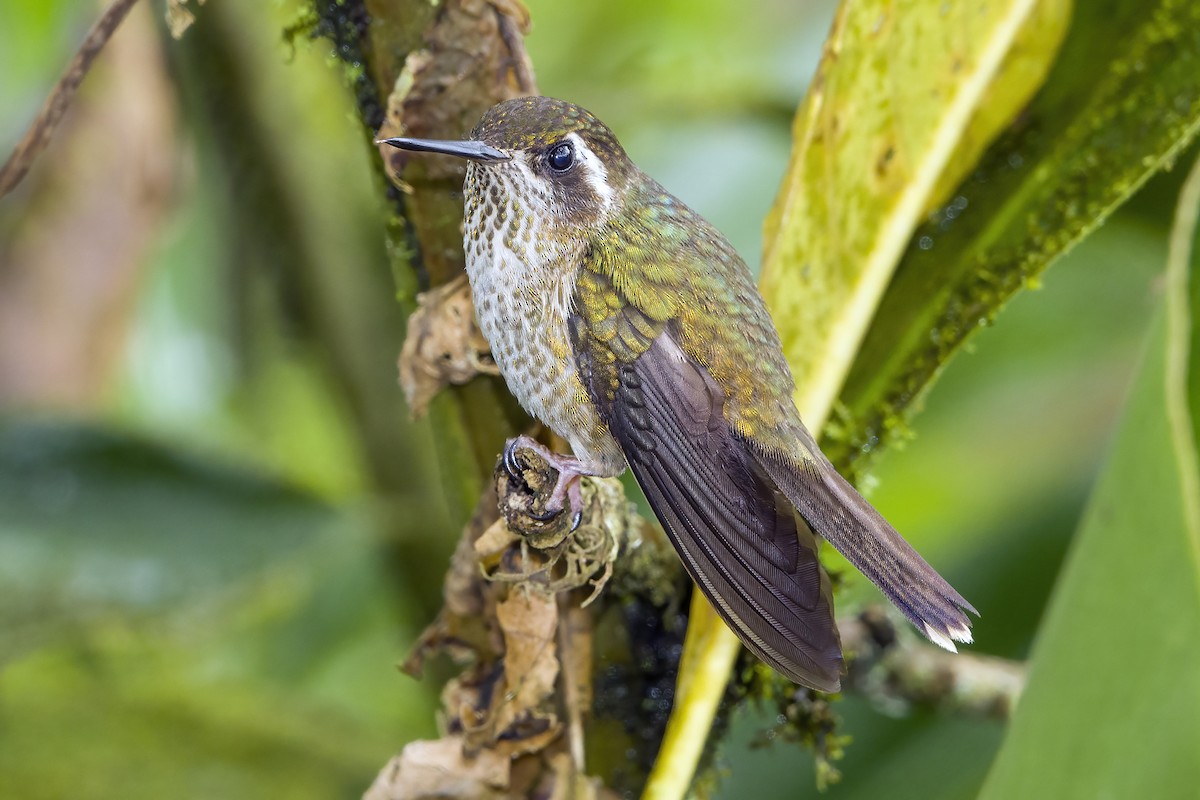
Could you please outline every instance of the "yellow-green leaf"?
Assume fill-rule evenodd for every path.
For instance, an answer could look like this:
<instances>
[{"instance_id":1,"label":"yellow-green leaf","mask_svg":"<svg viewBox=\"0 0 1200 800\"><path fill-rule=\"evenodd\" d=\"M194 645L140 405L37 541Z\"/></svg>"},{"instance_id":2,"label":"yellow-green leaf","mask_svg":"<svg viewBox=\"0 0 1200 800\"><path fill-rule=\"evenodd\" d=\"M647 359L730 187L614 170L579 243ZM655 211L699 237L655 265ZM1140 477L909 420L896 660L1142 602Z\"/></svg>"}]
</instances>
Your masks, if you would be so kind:
<instances>
[{"instance_id":1,"label":"yellow-green leaf","mask_svg":"<svg viewBox=\"0 0 1200 800\"><path fill-rule=\"evenodd\" d=\"M1023 25L992 83L977 103L967 127L938 179L921 217L950 200L951 194L975 166L984 151L1026 105L1046 78L1066 31L1071 15L1071 0L1037 3L1031 15Z\"/></svg>"},{"instance_id":2,"label":"yellow-green leaf","mask_svg":"<svg viewBox=\"0 0 1200 800\"><path fill-rule=\"evenodd\" d=\"M1167 166L1200 129L1200 4L1187 0L1107 2L1077 5L1071 30L1043 89L1010 130L990 148L972 177L959 187L953 200L915 231L839 395L848 429L825 452L839 465L857 461L902 426L915 401L971 333L990 322L1014 293L1034 284L1041 271L1105 219L1153 174Z\"/></svg>"},{"instance_id":3,"label":"yellow-green leaf","mask_svg":"<svg viewBox=\"0 0 1200 800\"><path fill-rule=\"evenodd\" d=\"M952 175L963 173L967 159L1004 127L1037 87L1026 78L1044 72L1057 50L1057 37L1070 5L1060 0L1011 0L984 4L931 1L900 4L881 2L843 3L831 31L822 64L795 122L791 163L766 226L762 285L798 383L797 401L802 415L813 427L824 421L893 270L948 167ZM1021 35L1028 25L1041 25L1036 35Z\"/></svg>"},{"instance_id":4,"label":"yellow-green leaf","mask_svg":"<svg viewBox=\"0 0 1200 800\"><path fill-rule=\"evenodd\" d=\"M1196 439L1194 353L1200 345L1200 330L1194 325L1196 291L1189 305L1188 262L1200 206L1200 165L1198 161L1181 198L1168 271L1166 310L1155 326L1148 351L1107 467L1095 491L1034 651L1029 685L981 797L988 798L1034 797L1075 798L1193 798L1200 783L1200 542L1200 460Z\"/></svg>"}]
</instances>

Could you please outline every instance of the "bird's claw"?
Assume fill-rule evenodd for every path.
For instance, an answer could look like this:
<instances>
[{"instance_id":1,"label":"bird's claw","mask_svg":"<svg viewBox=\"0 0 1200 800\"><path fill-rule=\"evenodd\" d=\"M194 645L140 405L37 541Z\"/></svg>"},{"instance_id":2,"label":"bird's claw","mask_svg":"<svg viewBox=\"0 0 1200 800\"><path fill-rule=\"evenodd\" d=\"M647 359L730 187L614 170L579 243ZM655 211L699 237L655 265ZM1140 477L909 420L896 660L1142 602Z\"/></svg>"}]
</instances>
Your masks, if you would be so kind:
<instances>
[{"instance_id":1,"label":"bird's claw","mask_svg":"<svg viewBox=\"0 0 1200 800\"><path fill-rule=\"evenodd\" d=\"M516 454L519 439L512 439L506 445L503 452L503 465L510 478L516 481L524 482L523 472L519 461Z\"/></svg>"},{"instance_id":2,"label":"bird's claw","mask_svg":"<svg viewBox=\"0 0 1200 800\"><path fill-rule=\"evenodd\" d=\"M549 522L570 508L575 510L571 520L570 532L576 531L582 522L583 508L579 485L580 470L576 459L555 454L527 436L520 436L507 441L502 454L503 469L514 482L525 486L534 494L541 493L530 486L526 478L526 471L529 467L517 453L521 448L537 452L558 475L541 514L528 509L525 513L527 517L537 522Z\"/></svg>"},{"instance_id":3,"label":"bird's claw","mask_svg":"<svg viewBox=\"0 0 1200 800\"><path fill-rule=\"evenodd\" d=\"M556 517L562 513L564 509L563 508L549 509L541 513L536 513L531 510L527 512L527 516L536 521L541 522L546 522Z\"/></svg>"},{"instance_id":4,"label":"bird's claw","mask_svg":"<svg viewBox=\"0 0 1200 800\"><path fill-rule=\"evenodd\" d=\"M546 522L553 519L563 513L566 509L562 507L550 508L541 513L527 512L527 516L536 521L541 522ZM582 523L583 511L577 509L571 519L570 533L576 531Z\"/></svg>"}]
</instances>

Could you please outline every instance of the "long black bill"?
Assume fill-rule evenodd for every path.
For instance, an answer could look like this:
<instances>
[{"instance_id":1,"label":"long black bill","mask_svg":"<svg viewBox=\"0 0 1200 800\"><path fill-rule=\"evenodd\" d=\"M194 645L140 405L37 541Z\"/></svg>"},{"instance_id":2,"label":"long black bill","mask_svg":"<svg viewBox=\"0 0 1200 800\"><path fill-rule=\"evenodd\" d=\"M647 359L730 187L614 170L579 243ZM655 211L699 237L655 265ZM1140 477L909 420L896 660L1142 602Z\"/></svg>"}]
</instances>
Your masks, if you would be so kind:
<instances>
[{"instance_id":1,"label":"long black bill","mask_svg":"<svg viewBox=\"0 0 1200 800\"><path fill-rule=\"evenodd\" d=\"M420 152L428 152L455 156L475 161L510 161L510 156L480 141L456 141L419 139L398 137L376 140L376 144L387 144L404 150Z\"/></svg>"}]
</instances>

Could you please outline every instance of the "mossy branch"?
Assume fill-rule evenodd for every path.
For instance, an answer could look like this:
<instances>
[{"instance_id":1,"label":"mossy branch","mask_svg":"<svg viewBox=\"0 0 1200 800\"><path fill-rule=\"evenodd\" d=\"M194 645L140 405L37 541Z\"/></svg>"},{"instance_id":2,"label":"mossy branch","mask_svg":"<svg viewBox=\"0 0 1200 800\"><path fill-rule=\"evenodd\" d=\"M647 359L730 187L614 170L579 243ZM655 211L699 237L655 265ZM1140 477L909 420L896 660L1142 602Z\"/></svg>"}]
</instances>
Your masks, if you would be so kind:
<instances>
[{"instance_id":1,"label":"mossy branch","mask_svg":"<svg viewBox=\"0 0 1200 800\"><path fill-rule=\"evenodd\" d=\"M519 35L528 19L520 3L455 0L437 4L412 0L313 0L316 17L313 34L332 41L353 85L366 140L395 135L459 139L492 104L535 89ZM417 293L444 285L464 274L461 233L463 166L448 159L407 159L402 151L387 148L379 162L382 188L394 217L386 230L398 299L407 315L417 310ZM504 441L529 423L499 379L485 377L452 387L434 399L429 409L442 475L453 519L463 522L480 495Z\"/></svg>"}]
</instances>

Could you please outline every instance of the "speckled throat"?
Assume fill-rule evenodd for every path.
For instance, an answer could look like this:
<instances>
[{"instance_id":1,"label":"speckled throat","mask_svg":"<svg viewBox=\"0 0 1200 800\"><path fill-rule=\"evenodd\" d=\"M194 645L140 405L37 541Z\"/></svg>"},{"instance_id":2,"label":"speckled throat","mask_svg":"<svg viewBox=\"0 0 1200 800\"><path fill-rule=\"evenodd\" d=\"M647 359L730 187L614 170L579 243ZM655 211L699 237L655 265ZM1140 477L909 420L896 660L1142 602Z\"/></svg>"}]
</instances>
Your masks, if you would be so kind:
<instances>
[{"instance_id":1,"label":"speckled throat","mask_svg":"<svg viewBox=\"0 0 1200 800\"><path fill-rule=\"evenodd\" d=\"M586 242L572 238L566 226L555 224L550 189L529 175L529 168L519 156L501 166L468 164L465 186L465 247L466 265L479 325L490 346L497 365L508 386L524 409L571 443L574 454L589 472L601 475L618 475L625 467L624 455L600 418L579 377L570 339L569 321L577 277Z\"/></svg>"}]
</instances>

